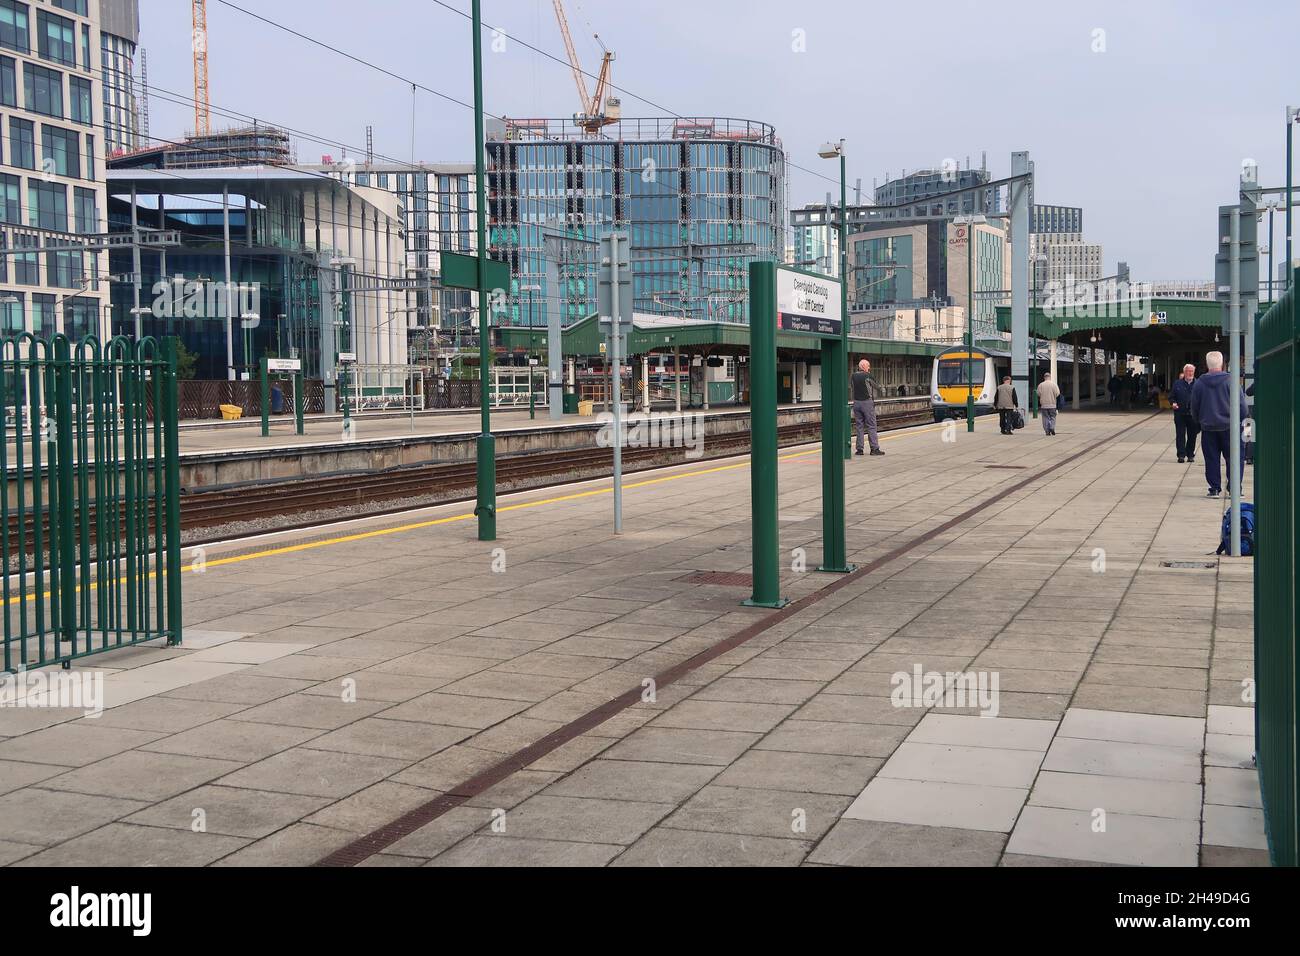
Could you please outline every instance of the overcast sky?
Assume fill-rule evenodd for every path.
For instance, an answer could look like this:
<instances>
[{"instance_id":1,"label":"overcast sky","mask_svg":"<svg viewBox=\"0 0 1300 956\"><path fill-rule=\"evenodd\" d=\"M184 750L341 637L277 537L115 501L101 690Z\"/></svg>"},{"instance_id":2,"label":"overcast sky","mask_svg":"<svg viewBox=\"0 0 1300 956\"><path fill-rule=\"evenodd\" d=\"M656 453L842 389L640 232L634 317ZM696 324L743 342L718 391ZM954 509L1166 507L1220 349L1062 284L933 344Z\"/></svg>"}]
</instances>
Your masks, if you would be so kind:
<instances>
[{"instance_id":1,"label":"overcast sky","mask_svg":"<svg viewBox=\"0 0 1300 956\"><path fill-rule=\"evenodd\" d=\"M1255 159L1265 186L1284 182L1285 104L1300 103L1300 75L1291 50L1300 30L1300 4L1286 0L1243 5L1211 0L1098 0L1083 5L1011 0L871 3L855 0L566 0L569 22L583 67L595 73L601 55L593 31L617 53L613 82L622 89L623 115L726 115L774 124L790 156L790 205L822 200L837 171L815 153L825 139L846 139L850 185L860 176L867 196L873 179L969 157L976 166L985 151L993 174L1006 174L1012 150L1027 149L1035 162L1037 202L1083 206L1086 239L1103 244L1106 272L1125 259L1138 279L1209 279L1213 273L1217 205L1232 202L1242 159ZM403 161L412 157L412 98L410 85L289 35L216 0L208 0L210 85L214 127L251 117L297 130L300 161L363 152L366 125L373 125L375 153ZM239 5L458 100L472 102L468 20L430 0L231 0ZM568 66L531 51L515 38L565 59L551 0L483 0L485 24L505 31L504 51L485 50L487 111L509 116L570 116L579 106ZM174 140L193 127L193 109L166 99L193 96L189 3L180 0L141 0L142 42L149 59L152 135ZM414 158L471 161L473 133L469 109L421 91L414 105ZM470 0L445 0L467 13Z\"/></svg>"}]
</instances>

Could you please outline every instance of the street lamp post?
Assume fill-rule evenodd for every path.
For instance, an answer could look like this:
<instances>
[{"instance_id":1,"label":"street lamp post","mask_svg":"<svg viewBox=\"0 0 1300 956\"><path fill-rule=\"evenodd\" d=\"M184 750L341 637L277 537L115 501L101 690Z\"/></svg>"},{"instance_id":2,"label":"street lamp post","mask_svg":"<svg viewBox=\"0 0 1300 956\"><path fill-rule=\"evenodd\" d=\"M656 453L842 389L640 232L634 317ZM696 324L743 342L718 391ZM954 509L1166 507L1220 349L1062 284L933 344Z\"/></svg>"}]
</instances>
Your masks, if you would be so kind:
<instances>
[{"instance_id":1,"label":"street lamp post","mask_svg":"<svg viewBox=\"0 0 1300 956\"><path fill-rule=\"evenodd\" d=\"M1030 385L1030 401L1032 417L1037 419L1039 410L1037 392L1037 384L1039 380L1039 346L1038 337L1036 333L1030 336L1032 355L1032 379ZM1047 256L1041 253L1031 257L1031 267L1033 271L1033 297L1031 301L1031 316L1034 309L1039 309L1038 282L1038 262L1047 262Z\"/></svg>"}]
</instances>

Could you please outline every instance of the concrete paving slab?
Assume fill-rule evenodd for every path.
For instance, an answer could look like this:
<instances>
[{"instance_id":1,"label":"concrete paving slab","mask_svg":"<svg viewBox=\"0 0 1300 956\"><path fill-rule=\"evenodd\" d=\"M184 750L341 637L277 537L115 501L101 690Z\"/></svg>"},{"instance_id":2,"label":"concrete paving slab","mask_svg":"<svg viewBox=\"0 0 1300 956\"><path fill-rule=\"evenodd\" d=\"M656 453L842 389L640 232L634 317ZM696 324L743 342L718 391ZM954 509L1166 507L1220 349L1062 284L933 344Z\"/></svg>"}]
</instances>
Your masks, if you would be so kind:
<instances>
[{"instance_id":1,"label":"concrete paving slab","mask_svg":"<svg viewBox=\"0 0 1300 956\"><path fill-rule=\"evenodd\" d=\"M1093 829L1099 819L1090 811L1027 806L1020 816L1006 847L1008 853L1043 856L1142 866L1196 866L1198 861L1199 827L1195 821L1109 812L1104 816L1105 831Z\"/></svg>"},{"instance_id":2,"label":"concrete paving slab","mask_svg":"<svg viewBox=\"0 0 1300 956\"><path fill-rule=\"evenodd\" d=\"M980 830L936 827L873 821L841 819L808 857L809 862L840 866L952 866L956 867L995 866L1006 841L1005 834Z\"/></svg>"},{"instance_id":3,"label":"concrete paving slab","mask_svg":"<svg viewBox=\"0 0 1300 956\"><path fill-rule=\"evenodd\" d=\"M844 813L845 818L932 826L995 831L1009 834L1028 795L1028 789L913 780L879 776L870 782Z\"/></svg>"}]
</instances>

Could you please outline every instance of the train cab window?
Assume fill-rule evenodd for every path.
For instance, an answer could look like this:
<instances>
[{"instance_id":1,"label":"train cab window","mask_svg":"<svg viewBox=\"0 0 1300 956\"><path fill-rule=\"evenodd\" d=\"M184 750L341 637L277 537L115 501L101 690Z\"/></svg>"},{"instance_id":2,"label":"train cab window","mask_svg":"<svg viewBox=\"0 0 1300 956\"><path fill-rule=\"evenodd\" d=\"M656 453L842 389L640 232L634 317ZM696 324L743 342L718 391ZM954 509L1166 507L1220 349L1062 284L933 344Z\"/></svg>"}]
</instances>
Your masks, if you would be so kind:
<instances>
[{"instance_id":1,"label":"train cab window","mask_svg":"<svg viewBox=\"0 0 1300 956\"><path fill-rule=\"evenodd\" d=\"M943 386L966 384L966 367L971 364L976 365L976 379L982 378L982 369L978 368L979 362L972 363L967 360L950 359L940 361L938 371L938 385Z\"/></svg>"}]
</instances>

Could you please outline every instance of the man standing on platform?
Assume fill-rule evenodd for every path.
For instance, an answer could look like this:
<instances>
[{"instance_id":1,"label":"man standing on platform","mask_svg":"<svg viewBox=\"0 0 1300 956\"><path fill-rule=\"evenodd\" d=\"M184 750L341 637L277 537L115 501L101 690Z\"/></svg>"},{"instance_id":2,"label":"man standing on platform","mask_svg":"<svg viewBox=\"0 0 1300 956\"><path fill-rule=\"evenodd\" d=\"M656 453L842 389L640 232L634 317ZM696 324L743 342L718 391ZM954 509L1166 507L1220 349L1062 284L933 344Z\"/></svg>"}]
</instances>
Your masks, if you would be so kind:
<instances>
[{"instance_id":1,"label":"man standing on platform","mask_svg":"<svg viewBox=\"0 0 1300 956\"><path fill-rule=\"evenodd\" d=\"M855 424L856 440L856 454L860 456L864 455L864 430L869 439L871 455L876 456L885 454L880 448L877 433L877 422L874 404L874 396L875 384L870 375L870 362L863 358L858 364L858 370L852 374L853 415Z\"/></svg>"},{"instance_id":2,"label":"man standing on platform","mask_svg":"<svg viewBox=\"0 0 1300 956\"><path fill-rule=\"evenodd\" d=\"M1195 365L1185 364L1180 376L1175 382L1170 394L1170 400L1174 415L1177 459L1179 463L1191 463L1195 461L1196 440L1200 430L1199 425L1192 413L1192 396L1195 379Z\"/></svg>"},{"instance_id":3,"label":"man standing on platform","mask_svg":"<svg viewBox=\"0 0 1300 956\"><path fill-rule=\"evenodd\" d=\"M1018 406L1018 397L1013 385L1010 375L1006 375L996 390L994 400L994 408L998 411L1001 434L1010 435L1014 434L1014 414Z\"/></svg>"},{"instance_id":4,"label":"man standing on platform","mask_svg":"<svg viewBox=\"0 0 1300 956\"><path fill-rule=\"evenodd\" d=\"M1223 354L1217 350L1206 354L1207 373L1197 379L1192 389L1191 405L1193 416L1199 424L1208 490L1207 497L1218 498L1223 489L1220 477L1220 458L1228 466L1230 482L1230 421L1231 399L1230 377L1223 369ZM1247 411L1244 393L1239 395L1241 422L1247 418Z\"/></svg>"},{"instance_id":5,"label":"man standing on platform","mask_svg":"<svg viewBox=\"0 0 1300 956\"><path fill-rule=\"evenodd\" d=\"M1059 388L1052 379L1050 373L1046 373L1037 388L1038 401L1042 424L1045 435L1054 436L1056 425L1060 392Z\"/></svg>"}]
</instances>

